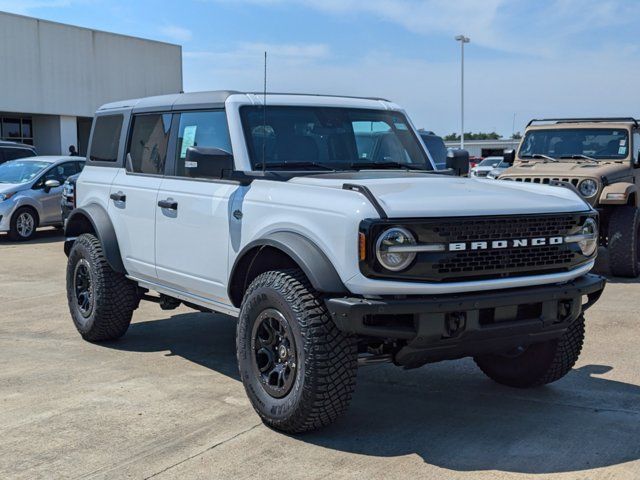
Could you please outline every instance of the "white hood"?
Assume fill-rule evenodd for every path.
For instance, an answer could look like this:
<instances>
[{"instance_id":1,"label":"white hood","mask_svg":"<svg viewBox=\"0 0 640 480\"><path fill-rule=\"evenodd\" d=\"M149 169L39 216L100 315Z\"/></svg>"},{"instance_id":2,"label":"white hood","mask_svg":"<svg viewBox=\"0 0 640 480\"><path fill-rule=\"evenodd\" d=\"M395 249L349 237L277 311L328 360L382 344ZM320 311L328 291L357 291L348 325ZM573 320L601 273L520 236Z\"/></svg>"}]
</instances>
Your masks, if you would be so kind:
<instances>
[{"instance_id":1,"label":"white hood","mask_svg":"<svg viewBox=\"0 0 640 480\"><path fill-rule=\"evenodd\" d=\"M405 218L498 215L575 212L589 210L588 206L578 195L566 188L508 181L484 180L436 175L425 175L412 173L378 172L341 173L292 178L291 183L340 188L346 183L367 186L391 218Z\"/></svg>"}]
</instances>

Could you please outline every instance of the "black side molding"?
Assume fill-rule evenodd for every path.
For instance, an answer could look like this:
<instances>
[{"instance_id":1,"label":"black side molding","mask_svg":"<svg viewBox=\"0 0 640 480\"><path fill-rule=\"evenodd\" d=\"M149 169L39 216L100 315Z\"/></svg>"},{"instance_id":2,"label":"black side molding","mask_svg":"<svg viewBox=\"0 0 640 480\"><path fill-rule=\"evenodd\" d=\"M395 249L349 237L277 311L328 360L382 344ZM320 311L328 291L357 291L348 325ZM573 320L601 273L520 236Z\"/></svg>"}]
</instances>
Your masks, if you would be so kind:
<instances>
[{"instance_id":1,"label":"black side molding","mask_svg":"<svg viewBox=\"0 0 640 480\"><path fill-rule=\"evenodd\" d=\"M388 215L384 209L380 204L368 187L362 185L346 183L343 185L343 189L346 190L355 191L365 196L376 210L381 219L388 219Z\"/></svg>"}]
</instances>

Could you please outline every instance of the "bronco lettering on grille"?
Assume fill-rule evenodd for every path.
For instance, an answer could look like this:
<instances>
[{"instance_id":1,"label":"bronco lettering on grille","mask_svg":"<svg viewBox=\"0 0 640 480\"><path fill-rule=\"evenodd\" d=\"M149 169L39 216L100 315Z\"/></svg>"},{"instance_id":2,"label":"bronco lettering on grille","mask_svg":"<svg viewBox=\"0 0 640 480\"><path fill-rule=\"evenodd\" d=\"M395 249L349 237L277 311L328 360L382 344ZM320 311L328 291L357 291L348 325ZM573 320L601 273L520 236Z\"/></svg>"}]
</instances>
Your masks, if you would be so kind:
<instances>
[{"instance_id":1,"label":"bronco lettering on grille","mask_svg":"<svg viewBox=\"0 0 640 480\"><path fill-rule=\"evenodd\" d=\"M559 236L557 237L546 237L502 240L482 241L458 242L448 244L448 251L454 251L477 250L516 248L533 246L556 245L564 243L564 238Z\"/></svg>"}]
</instances>

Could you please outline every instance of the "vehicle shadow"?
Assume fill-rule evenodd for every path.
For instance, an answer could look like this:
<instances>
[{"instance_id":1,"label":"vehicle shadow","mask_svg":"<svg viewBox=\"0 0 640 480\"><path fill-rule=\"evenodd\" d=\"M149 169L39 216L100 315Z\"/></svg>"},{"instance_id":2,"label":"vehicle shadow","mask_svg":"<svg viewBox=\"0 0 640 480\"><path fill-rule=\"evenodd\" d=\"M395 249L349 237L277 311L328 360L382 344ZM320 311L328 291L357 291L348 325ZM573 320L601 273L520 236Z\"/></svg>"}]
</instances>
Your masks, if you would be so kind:
<instances>
[{"instance_id":1,"label":"vehicle shadow","mask_svg":"<svg viewBox=\"0 0 640 480\"><path fill-rule=\"evenodd\" d=\"M371 456L390 457L417 455L426 463L456 471L494 470L532 474L580 471L615 465L640 459L640 386L601 378L613 368L600 365L588 365L575 369L562 380L552 385L530 390L511 389L491 382L468 359L430 365L420 369L407 371L388 365L361 368L358 373L358 385L349 413L337 423L320 431L297 436L297 440L335 450ZM117 342L106 344L109 348L141 352L167 351L239 381L235 353L235 319L226 316L191 313L175 315L167 319L132 324L127 335Z\"/></svg>"},{"instance_id":2,"label":"vehicle shadow","mask_svg":"<svg viewBox=\"0 0 640 480\"><path fill-rule=\"evenodd\" d=\"M37 231L35 235L31 240L14 242L10 239L8 234L4 233L0 233L0 246L5 245L21 245L44 244L59 242L64 241L64 233L60 230L53 228L45 228Z\"/></svg>"}]
</instances>

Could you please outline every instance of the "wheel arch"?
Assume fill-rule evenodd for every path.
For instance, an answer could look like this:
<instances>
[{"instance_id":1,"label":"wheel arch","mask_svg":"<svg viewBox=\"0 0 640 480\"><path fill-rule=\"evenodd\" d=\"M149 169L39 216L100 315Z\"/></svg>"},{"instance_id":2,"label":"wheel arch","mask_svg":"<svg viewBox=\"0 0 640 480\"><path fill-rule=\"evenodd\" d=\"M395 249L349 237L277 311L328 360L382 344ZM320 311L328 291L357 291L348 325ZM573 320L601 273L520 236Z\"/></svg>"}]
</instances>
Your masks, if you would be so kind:
<instances>
[{"instance_id":1,"label":"wheel arch","mask_svg":"<svg viewBox=\"0 0 640 480\"><path fill-rule=\"evenodd\" d=\"M627 182L619 182L617 183L613 183L604 187L599 199L599 203L603 205L627 205L637 207L639 206L638 201L638 186L635 184ZM607 199L608 194L615 194L622 195L621 199Z\"/></svg>"},{"instance_id":2,"label":"wheel arch","mask_svg":"<svg viewBox=\"0 0 640 480\"><path fill-rule=\"evenodd\" d=\"M271 233L265 237L251 242L242 249L235 261L229 276L228 295L234 306L239 308L245 291L251 282L260 274L275 268L300 268L316 291L323 293L347 293L348 291L330 260L316 244L304 236L294 232L283 232Z\"/></svg>"},{"instance_id":3,"label":"wheel arch","mask_svg":"<svg viewBox=\"0 0 640 480\"><path fill-rule=\"evenodd\" d=\"M86 233L92 233L97 237L101 244L105 254L106 259L113 270L120 273L126 274L126 272L121 256L118 242L114 227L107 213L104 208L96 204L91 204L83 207L74 209L68 218L65 227L65 238L64 250L66 255L68 256L75 240L79 235Z\"/></svg>"}]
</instances>

